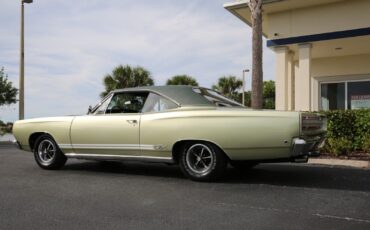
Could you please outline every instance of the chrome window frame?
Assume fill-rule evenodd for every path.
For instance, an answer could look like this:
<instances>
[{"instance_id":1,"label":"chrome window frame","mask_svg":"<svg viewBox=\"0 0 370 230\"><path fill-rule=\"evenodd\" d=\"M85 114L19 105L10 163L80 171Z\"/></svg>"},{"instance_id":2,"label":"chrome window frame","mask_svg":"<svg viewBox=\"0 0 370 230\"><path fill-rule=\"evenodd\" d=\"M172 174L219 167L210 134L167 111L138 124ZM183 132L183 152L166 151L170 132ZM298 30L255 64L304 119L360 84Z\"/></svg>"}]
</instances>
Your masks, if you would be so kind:
<instances>
[{"instance_id":1,"label":"chrome window frame","mask_svg":"<svg viewBox=\"0 0 370 230\"><path fill-rule=\"evenodd\" d=\"M103 98L99 104L94 107L92 111L89 115L97 116L106 115L113 115L132 114L143 114L142 112L141 110L139 113L121 113L111 114L107 114L106 111L107 107L104 112L105 113L99 114L95 114L95 113L103 103L104 103L108 100L113 98L115 94L128 93L143 92L147 92L148 94L153 93L164 98L169 100L175 104L177 105L177 107L169 110L155 112L151 112L143 113L145 114L150 113L157 113L164 112L180 108L181 107L180 103L165 95L154 90L142 89L132 89L128 90L112 91L107 95L107 96ZM144 106L146 101L145 99Z\"/></svg>"},{"instance_id":2,"label":"chrome window frame","mask_svg":"<svg viewBox=\"0 0 370 230\"><path fill-rule=\"evenodd\" d=\"M226 102L230 104L232 108L233 107L239 107L243 108L247 107L243 105L232 99L227 97L221 93L215 90L203 87L199 87L195 86L197 87L193 87L193 92L197 93L204 97L208 96L206 94L202 94L202 91L206 91L209 94L207 91L210 91L215 93L219 95L221 95L220 96L222 100L226 99ZM197 89L200 90L201 93L196 92ZM215 97L215 96L210 94L211 97ZM216 107L220 107L218 106L216 105ZM210 99L205 98L208 100ZM213 102L210 103L214 104Z\"/></svg>"},{"instance_id":3,"label":"chrome window frame","mask_svg":"<svg viewBox=\"0 0 370 230\"><path fill-rule=\"evenodd\" d=\"M160 111L155 111L141 112L141 114L146 114L157 113L161 113L174 110L180 108L181 106L173 100L170 98L164 95L162 95L158 93L154 92L149 92L148 96L149 98L150 93L157 95L160 97L161 97L170 101L171 102L173 102L177 107L170 109L168 109ZM145 107L146 101L145 102L143 108Z\"/></svg>"},{"instance_id":4,"label":"chrome window frame","mask_svg":"<svg viewBox=\"0 0 370 230\"><path fill-rule=\"evenodd\" d=\"M157 91L148 89L132 89L128 90L124 90L119 92L145 92L154 93L167 99L171 101L177 105L179 107L181 107L181 104L173 99Z\"/></svg>"},{"instance_id":5,"label":"chrome window frame","mask_svg":"<svg viewBox=\"0 0 370 230\"><path fill-rule=\"evenodd\" d=\"M113 92L111 92L107 95L95 106L94 107L88 115L103 115L105 114L105 110L106 110L105 108L104 113L100 114L95 114L95 113L107 100L112 99L113 95Z\"/></svg>"}]
</instances>

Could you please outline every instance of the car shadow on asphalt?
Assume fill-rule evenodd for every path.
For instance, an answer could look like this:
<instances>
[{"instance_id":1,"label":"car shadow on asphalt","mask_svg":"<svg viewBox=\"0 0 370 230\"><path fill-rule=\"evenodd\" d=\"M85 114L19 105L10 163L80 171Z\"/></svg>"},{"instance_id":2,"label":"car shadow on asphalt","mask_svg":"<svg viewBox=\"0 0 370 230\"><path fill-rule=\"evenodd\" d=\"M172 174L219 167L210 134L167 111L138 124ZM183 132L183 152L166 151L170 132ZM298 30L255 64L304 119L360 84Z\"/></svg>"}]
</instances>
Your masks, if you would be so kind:
<instances>
[{"instance_id":1,"label":"car shadow on asphalt","mask_svg":"<svg viewBox=\"0 0 370 230\"><path fill-rule=\"evenodd\" d=\"M301 187L316 188L366 191L370 191L370 170L341 167L333 167L302 164L288 164L261 164L250 170L241 171L230 167L228 168L224 177L216 183L233 184L265 184L279 186ZM85 172L95 172L111 174L122 174L136 176L142 176L159 177L174 178L184 180L186 179L181 172L180 168L175 165L168 165L155 163L117 162L76 161L67 164L62 170Z\"/></svg>"},{"instance_id":2,"label":"car shadow on asphalt","mask_svg":"<svg viewBox=\"0 0 370 230\"><path fill-rule=\"evenodd\" d=\"M69 162L64 166L62 170L66 170L83 172L95 172L113 174L135 175L142 176L165 177L174 178L185 179L178 166L171 165L167 165L162 163L152 163L130 162L106 161L94 161L76 160L73 162Z\"/></svg>"}]
</instances>

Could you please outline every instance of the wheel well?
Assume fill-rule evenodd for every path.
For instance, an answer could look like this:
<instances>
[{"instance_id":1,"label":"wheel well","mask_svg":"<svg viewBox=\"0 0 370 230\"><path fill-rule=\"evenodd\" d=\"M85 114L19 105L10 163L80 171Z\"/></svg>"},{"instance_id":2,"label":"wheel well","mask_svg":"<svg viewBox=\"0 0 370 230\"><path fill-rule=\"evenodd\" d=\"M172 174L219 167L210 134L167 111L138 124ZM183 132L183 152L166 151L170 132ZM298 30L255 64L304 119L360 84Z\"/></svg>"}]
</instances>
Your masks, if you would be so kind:
<instances>
[{"instance_id":1,"label":"wheel well","mask_svg":"<svg viewBox=\"0 0 370 230\"><path fill-rule=\"evenodd\" d=\"M228 161L230 161L230 159L227 155L222 149L221 147L220 147L216 144L209 141L199 140L183 140L176 142L173 146L172 151L172 155L175 163L179 163L179 159L182 149L184 146L184 145L192 143L206 143L214 145L217 148L223 153Z\"/></svg>"},{"instance_id":2,"label":"wheel well","mask_svg":"<svg viewBox=\"0 0 370 230\"><path fill-rule=\"evenodd\" d=\"M29 145L31 150L33 150L35 145L36 140L42 135L46 134L48 133L42 132L38 132L31 134L29 138Z\"/></svg>"}]
</instances>

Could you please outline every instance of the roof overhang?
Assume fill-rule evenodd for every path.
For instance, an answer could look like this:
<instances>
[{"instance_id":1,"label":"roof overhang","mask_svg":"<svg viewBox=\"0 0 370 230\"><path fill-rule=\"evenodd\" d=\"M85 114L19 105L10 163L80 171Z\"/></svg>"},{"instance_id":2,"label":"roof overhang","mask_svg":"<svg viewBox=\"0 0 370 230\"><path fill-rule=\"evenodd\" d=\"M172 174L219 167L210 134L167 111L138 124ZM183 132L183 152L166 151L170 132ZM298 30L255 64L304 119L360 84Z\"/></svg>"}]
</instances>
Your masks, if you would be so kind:
<instances>
[{"instance_id":1,"label":"roof overhang","mask_svg":"<svg viewBox=\"0 0 370 230\"><path fill-rule=\"evenodd\" d=\"M320 5L332 3L336 2L345 1L343 0L285 0L263 0L263 32L264 36L268 38L267 33L268 35L268 15L270 14L287 11L303 8L312 7ZM223 4L224 8L244 22L250 26L251 26L251 12L249 6L249 0L237 0L237 1Z\"/></svg>"}]
</instances>

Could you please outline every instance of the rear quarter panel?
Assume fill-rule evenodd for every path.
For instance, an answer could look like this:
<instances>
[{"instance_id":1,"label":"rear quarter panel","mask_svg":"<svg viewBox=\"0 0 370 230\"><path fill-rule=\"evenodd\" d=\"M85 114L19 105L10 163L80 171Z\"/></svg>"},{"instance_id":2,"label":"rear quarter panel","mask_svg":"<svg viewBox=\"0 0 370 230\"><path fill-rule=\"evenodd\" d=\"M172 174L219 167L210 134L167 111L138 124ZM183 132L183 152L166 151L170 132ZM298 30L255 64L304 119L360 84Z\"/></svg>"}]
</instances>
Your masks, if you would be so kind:
<instances>
[{"instance_id":1,"label":"rear quarter panel","mask_svg":"<svg viewBox=\"0 0 370 230\"><path fill-rule=\"evenodd\" d=\"M230 159L235 160L269 159L289 157L292 138L299 136L299 112L293 112L261 111L256 111L244 109L214 109L210 110L177 111L148 114L143 114L141 118L140 131L140 144L159 145L163 146L162 151L148 152L143 151L144 155L148 154L159 156L171 156L172 147L177 141L186 140L202 140L211 142L223 149Z\"/></svg>"}]
</instances>

